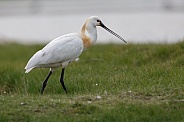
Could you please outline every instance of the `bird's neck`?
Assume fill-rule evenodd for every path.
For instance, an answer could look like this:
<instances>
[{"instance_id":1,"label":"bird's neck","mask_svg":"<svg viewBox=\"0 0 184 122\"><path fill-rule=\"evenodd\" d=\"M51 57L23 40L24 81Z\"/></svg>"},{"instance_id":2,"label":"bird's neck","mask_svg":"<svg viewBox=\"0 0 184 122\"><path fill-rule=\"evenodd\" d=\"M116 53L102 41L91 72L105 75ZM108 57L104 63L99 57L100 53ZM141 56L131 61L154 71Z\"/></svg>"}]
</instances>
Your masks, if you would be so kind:
<instances>
[{"instance_id":1,"label":"bird's neck","mask_svg":"<svg viewBox=\"0 0 184 122\"><path fill-rule=\"evenodd\" d=\"M96 27L92 26L94 25L88 24L88 22L87 22L82 26L81 33L83 35L84 35L89 38L92 44L94 44L96 42L97 38L97 31Z\"/></svg>"}]
</instances>

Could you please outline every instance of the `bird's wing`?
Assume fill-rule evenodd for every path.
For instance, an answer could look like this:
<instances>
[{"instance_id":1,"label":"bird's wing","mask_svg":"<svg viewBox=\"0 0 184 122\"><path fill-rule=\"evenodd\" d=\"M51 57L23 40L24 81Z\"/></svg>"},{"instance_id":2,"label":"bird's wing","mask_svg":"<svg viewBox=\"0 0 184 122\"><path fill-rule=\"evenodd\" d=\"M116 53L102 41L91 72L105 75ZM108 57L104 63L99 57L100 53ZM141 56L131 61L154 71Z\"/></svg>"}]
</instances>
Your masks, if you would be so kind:
<instances>
[{"instance_id":1,"label":"bird's wing","mask_svg":"<svg viewBox=\"0 0 184 122\"><path fill-rule=\"evenodd\" d=\"M28 62L25 68L27 73L33 69L33 68L38 67L48 67L52 64L58 63L62 63L68 61L72 61L76 58L82 53L83 49L83 44L81 39L79 35L77 34L69 34L57 38L52 41L48 44L41 50L40 50L34 54Z\"/></svg>"}]
</instances>

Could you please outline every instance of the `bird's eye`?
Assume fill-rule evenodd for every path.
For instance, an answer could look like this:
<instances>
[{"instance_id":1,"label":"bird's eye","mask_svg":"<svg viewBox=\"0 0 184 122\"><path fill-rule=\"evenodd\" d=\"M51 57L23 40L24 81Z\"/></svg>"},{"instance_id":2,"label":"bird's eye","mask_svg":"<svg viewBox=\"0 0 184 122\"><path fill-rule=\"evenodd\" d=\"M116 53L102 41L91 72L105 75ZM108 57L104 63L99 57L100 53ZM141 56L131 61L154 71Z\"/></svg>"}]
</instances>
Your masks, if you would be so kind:
<instances>
[{"instance_id":1,"label":"bird's eye","mask_svg":"<svg viewBox=\"0 0 184 122\"><path fill-rule=\"evenodd\" d=\"M100 20L97 20L97 22L100 22Z\"/></svg>"}]
</instances>

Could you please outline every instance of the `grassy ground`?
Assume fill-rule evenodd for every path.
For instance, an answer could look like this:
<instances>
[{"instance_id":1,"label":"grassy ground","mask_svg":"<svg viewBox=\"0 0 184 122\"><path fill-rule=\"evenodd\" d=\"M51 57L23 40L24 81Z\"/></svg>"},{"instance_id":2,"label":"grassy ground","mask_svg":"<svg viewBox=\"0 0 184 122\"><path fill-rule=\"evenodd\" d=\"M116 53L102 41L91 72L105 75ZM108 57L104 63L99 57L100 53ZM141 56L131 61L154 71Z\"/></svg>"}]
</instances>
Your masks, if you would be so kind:
<instances>
[{"instance_id":1,"label":"grassy ground","mask_svg":"<svg viewBox=\"0 0 184 122\"><path fill-rule=\"evenodd\" d=\"M184 68L184 42L176 44L165 45L159 44L140 44L135 45L131 44L125 45L96 45L91 48L82 54L79 61L71 63L67 68L65 72L65 84L68 90L67 96L59 83L59 79L61 68L57 69L50 78L44 93L41 97L39 93L43 81L49 70L47 69L35 69L28 74L24 74L24 67L29 59L35 52L43 47L42 45L33 45L29 46L13 44L0 45L0 122L7 121L54 121L58 122L71 121L101 121L108 122L133 121L131 122L144 121L154 122L163 121L180 122L184 121Z\"/></svg>"}]
</instances>

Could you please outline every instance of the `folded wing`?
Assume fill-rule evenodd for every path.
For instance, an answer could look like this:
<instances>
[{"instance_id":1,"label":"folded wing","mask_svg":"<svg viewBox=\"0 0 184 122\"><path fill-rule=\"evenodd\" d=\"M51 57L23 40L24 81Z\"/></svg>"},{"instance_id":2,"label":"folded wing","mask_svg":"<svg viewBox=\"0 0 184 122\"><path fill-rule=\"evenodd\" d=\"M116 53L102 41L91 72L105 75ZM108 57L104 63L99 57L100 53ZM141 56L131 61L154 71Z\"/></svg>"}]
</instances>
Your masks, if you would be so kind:
<instances>
[{"instance_id":1,"label":"folded wing","mask_svg":"<svg viewBox=\"0 0 184 122\"><path fill-rule=\"evenodd\" d=\"M48 44L41 50L40 50L34 54L28 62L25 68L26 69L26 73L30 72L33 68L41 67L54 68L58 67L62 65L62 63L66 62L70 62L74 60L75 58L79 57L83 50L83 45L82 40L78 34L77 33L73 33L71 34L65 35L57 38L52 41Z\"/></svg>"}]
</instances>

